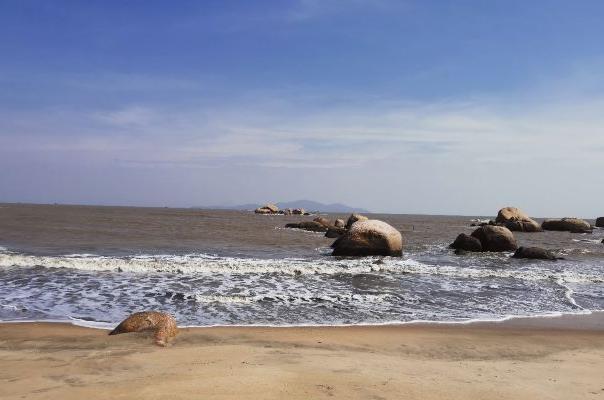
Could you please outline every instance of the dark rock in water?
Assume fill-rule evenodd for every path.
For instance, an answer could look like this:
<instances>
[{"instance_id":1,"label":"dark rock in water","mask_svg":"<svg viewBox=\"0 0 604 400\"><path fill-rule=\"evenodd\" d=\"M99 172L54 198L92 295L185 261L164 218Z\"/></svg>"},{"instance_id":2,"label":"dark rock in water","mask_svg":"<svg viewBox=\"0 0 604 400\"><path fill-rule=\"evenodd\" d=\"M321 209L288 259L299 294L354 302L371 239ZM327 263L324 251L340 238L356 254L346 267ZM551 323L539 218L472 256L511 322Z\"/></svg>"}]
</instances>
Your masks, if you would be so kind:
<instances>
[{"instance_id":1,"label":"dark rock in water","mask_svg":"<svg viewBox=\"0 0 604 400\"><path fill-rule=\"evenodd\" d=\"M595 226L597 227L604 228L604 217L599 217L596 219Z\"/></svg>"},{"instance_id":2,"label":"dark rock in water","mask_svg":"<svg viewBox=\"0 0 604 400\"><path fill-rule=\"evenodd\" d=\"M478 252L482 251L482 246L480 240L472 236L468 235L464 233L460 233L457 237L454 242L449 245L450 248L458 250L470 251L474 252Z\"/></svg>"},{"instance_id":3,"label":"dark rock in water","mask_svg":"<svg viewBox=\"0 0 604 400\"><path fill-rule=\"evenodd\" d=\"M349 230L352 225L353 224L358 221L364 221L368 220L368 218L364 216L359 214L354 213L352 214L351 214L346 223L345 228Z\"/></svg>"},{"instance_id":4,"label":"dark rock in water","mask_svg":"<svg viewBox=\"0 0 604 400\"><path fill-rule=\"evenodd\" d=\"M542 227L544 230L555 231L568 231L574 233L588 233L592 232L592 226L587 222L581 219L575 218L561 218L563 219L551 220L546 220L542 223Z\"/></svg>"},{"instance_id":5,"label":"dark rock in water","mask_svg":"<svg viewBox=\"0 0 604 400\"><path fill-rule=\"evenodd\" d=\"M304 215L306 211L302 208L295 208L297 209L293 209L291 213L294 215Z\"/></svg>"},{"instance_id":6,"label":"dark rock in water","mask_svg":"<svg viewBox=\"0 0 604 400\"><path fill-rule=\"evenodd\" d=\"M332 244L333 251L331 255L338 256L370 256L374 255L395 256L401 256L403 244L401 233L385 222L377 220L367 220L365 221L358 221L343 235Z\"/></svg>"},{"instance_id":7,"label":"dark rock in water","mask_svg":"<svg viewBox=\"0 0 604 400\"><path fill-rule=\"evenodd\" d=\"M549 250L537 247L526 247L520 246L516 251L513 256L513 258L537 259L548 260L557 260L558 258Z\"/></svg>"},{"instance_id":8,"label":"dark rock in water","mask_svg":"<svg viewBox=\"0 0 604 400\"><path fill-rule=\"evenodd\" d=\"M284 226L287 228L294 228L301 229L309 231L318 232L326 232L328 229L328 227L323 225L318 222L314 221L302 221L304 222L294 223L289 223Z\"/></svg>"},{"instance_id":9,"label":"dark rock in water","mask_svg":"<svg viewBox=\"0 0 604 400\"><path fill-rule=\"evenodd\" d=\"M329 227L325 235L325 237L330 238L338 238L344 234L347 230L343 228L332 226L333 227Z\"/></svg>"},{"instance_id":10,"label":"dark rock in water","mask_svg":"<svg viewBox=\"0 0 604 400\"><path fill-rule=\"evenodd\" d=\"M515 238L510 230L505 227L499 226L492 226L488 225L480 227L474 231L471 235L479 240L482 246L482 250L491 252L508 251L516 250L518 246Z\"/></svg>"},{"instance_id":11,"label":"dark rock in water","mask_svg":"<svg viewBox=\"0 0 604 400\"><path fill-rule=\"evenodd\" d=\"M334 226L338 228L345 228L345 222L341 219L336 219L334 222Z\"/></svg>"},{"instance_id":12,"label":"dark rock in water","mask_svg":"<svg viewBox=\"0 0 604 400\"><path fill-rule=\"evenodd\" d=\"M516 207L506 207L499 210L495 223L503 225L511 231L534 232L540 232L543 230L538 223Z\"/></svg>"}]
</instances>

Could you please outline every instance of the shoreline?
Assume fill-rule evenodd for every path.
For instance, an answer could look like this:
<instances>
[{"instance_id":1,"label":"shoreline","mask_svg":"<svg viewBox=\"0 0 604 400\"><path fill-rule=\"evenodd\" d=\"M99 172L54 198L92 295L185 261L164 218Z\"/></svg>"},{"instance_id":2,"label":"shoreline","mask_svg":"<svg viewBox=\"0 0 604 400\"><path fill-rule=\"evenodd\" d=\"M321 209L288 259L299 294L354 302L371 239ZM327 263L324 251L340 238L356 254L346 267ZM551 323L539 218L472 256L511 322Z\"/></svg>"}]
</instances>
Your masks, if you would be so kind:
<instances>
[{"instance_id":1,"label":"shoreline","mask_svg":"<svg viewBox=\"0 0 604 400\"><path fill-rule=\"evenodd\" d=\"M415 324L379 326L313 327L227 327L181 328L178 336L165 348L155 346L150 333L137 333L109 336L104 330L77 326L66 323L0 323L0 398L7 399L162 399L307 399L311 398L440 400L445 399L589 399L604 395L601 372L604 367L604 312L587 315L464 324Z\"/></svg>"},{"instance_id":2,"label":"shoreline","mask_svg":"<svg viewBox=\"0 0 604 400\"><path fill-rule=\"evenodd\" d=\"M229 325L225 324L209 325L179 325L179 329L198 329L221 328L231 329L242 328L288 329L301 328L339 328L362 327L368 328L377 327L402 327L411 326L434 327L448 327L452 328L457 326L476 327L521 328L538 328L578 330L604 330L604 310L585 310L571 313L555 313L526 316L519 316L511 315L500 318L486 319L473 319L457 321L433 321L417 320L376 323L342 324L307 324L291 325L241 324ZM74 318L70 320L10 320L6 321L0 320L0 325L23 324L60 324L100 330L112 330L119 322L112 324L103 322L87 321Z\"/></svg>"}]
</instances>

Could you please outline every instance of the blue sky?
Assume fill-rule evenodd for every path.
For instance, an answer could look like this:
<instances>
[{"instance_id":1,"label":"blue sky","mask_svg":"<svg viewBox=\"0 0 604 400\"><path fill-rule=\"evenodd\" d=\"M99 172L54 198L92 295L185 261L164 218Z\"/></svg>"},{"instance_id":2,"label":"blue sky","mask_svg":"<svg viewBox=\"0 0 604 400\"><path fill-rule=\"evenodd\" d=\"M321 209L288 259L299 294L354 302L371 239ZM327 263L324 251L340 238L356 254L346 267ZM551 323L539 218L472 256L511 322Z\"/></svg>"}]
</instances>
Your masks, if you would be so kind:
<instances>
[{"instance_id":1,"label":"blue sky","mask_svg":"<svg viewBox=\"0 0 604 400\"><path fill-rule=\"evenodd\" d=\"M153 1L0 1L0 169L0 201L179 206L277 201L307 198L325 202L342 202L376 211L412 213L494 214L501 206L516 205L536 216L603 215L604 111L604 3L597 1L391 1L387 0L207 1L183 2Z\"/></svg>"}]
</instances>

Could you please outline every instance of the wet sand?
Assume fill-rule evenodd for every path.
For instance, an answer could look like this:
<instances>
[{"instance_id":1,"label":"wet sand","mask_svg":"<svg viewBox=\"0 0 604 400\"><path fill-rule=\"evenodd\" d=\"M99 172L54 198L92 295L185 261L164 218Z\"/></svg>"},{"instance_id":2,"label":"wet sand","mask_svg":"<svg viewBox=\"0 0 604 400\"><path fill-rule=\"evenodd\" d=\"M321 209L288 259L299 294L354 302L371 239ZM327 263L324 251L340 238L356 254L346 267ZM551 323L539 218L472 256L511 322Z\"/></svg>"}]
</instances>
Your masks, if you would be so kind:
<instances>
[{"instance_id":1,"label":"wet sand","mask_svg":"<svg viewBox=\"0 0 604 400\"><path fill-rule=\"evenodd\" d=\"M166 348L155 347L149 334L107 335L107 331L56 323L22 323L0 324L0 399L11 399L310 399L319 398L372 399L604 399L604 314L596 313L589 316L557 318L521 319L500 323L338 327L318 328L187 328Z\"/></svg>"}]
</instances>

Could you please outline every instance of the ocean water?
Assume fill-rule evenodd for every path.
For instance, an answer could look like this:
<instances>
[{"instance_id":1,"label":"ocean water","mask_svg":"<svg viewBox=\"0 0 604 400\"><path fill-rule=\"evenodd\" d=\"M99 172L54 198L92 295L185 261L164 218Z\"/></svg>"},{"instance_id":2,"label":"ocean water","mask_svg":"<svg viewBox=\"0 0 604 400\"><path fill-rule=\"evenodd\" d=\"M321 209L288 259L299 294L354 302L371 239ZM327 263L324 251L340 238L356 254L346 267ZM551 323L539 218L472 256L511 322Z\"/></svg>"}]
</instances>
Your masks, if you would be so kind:
<instances>
[{"instance_id":1,"label":"ocean water","mask_svg":"<svg viewBox=\"0 0 604 400\"><path fill-rule=\"evenodd\" d=\"M286 223L314 218L298 216L264 216L238 211L148 208L24 205L0 204L0 321L27 321L32 320L71 321L90 326L111 327L132 312L154 309L172 313L181 325L312 325L379 324L418 321L459 321L499 319L514 316L547 315L604 310L604 230L596 230L591 234L574 234L563 232L515 233L520 245L548 247L566 259L555 262L511 259L511 253L481 253L457 256L447 246L460 232L472 232L471 219L480 217L404 215L369 215L389 223L401 231L405 240L404 257L333 258L329 254L332 241L321 234L282 228ZM327 218L347 218L345 214L333 214Z\"/></svg>"}]
</instances>

